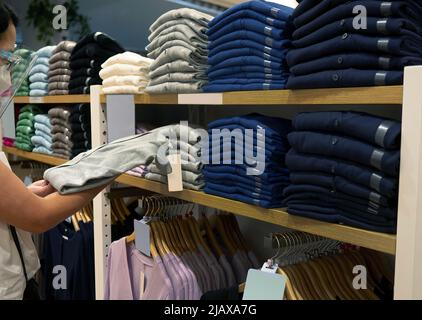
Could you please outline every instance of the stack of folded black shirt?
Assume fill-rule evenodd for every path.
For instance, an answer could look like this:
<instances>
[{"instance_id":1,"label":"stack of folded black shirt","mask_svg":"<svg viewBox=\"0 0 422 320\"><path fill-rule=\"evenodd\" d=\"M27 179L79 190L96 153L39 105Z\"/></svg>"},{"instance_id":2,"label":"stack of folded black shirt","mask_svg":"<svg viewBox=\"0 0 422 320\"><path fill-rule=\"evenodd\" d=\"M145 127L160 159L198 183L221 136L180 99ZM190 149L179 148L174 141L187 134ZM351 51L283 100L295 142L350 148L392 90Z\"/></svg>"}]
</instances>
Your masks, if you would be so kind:
<instances>
[{"instance_id":1,"label":"stack of folded black shirt","mask_svg":"<svg viewBox=\"0 0 422 320\"><path fill-rule=\"evenodd\" d=\"M315 112L298 114L293 121L294 132L290 133L288 138L292 148L286 156L286 164L291 172L290 179L292 184L284 190L288 208L288 213L334 223L340 223L369 230L394 234L396 230L401 124L397 122L356 112Z\"/></svg>"},{"instance_id":2,"label":"stack of folded black shirt","mask_svg":"<svg viewBox=\"0 0 422 320\"><path fill-rule=\"evenodd\" d=\"M79 41L71 54L70 61L71 74L69 86L69 94L90 94L90 85L99 85L103 83L99 75L101 68L101 64L103 63L109 58L119 53L123 53L124 49L113 39L109 36L101 32L97 32L86 36Z\"/></svg>"},{"instance_id":3,"label":"stack of folded black shirt","mask_svg":"<svg viewBox=\"0 0 422 320\"><path fill-rule=\"evenodd\" d=\"M338 0L324 0L320 1L308 0L303 0L295 10L294 15L293 49L287 54L287 60L291 73L287 87L293 89L324 87L368 86L381 85L397 85L403 83L403 70L405 66L422 64L422 28L420 24L422 17L422 5L420 1L406 0L385 2L377 0L356 1Z\"/></svg>"},{"instance_id":4,"label":"stack of folded black shirt","mask_svg":"<svg viewBox=\"0 0 422 320\"><path fill-rule=\"evenodd\" d=\"M90 111L89 104L80 104L69 108L61 107L53 108L49 110L49 115L52 126L51 132L52 134L52 147L54 155L62 158L71 159L81 153L91 149Z\"/></svg>"}]
</instances>

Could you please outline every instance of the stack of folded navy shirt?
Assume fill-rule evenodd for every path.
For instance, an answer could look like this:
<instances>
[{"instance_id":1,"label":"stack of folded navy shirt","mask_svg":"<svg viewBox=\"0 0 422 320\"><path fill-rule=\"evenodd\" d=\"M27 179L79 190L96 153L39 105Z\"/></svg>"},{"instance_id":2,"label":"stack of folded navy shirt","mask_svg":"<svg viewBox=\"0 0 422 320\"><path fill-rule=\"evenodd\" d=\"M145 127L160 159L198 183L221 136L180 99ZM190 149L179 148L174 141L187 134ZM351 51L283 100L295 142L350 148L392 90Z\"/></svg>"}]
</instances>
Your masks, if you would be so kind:
<instances>
[{"instance_id":1,"label":"stack of folded navy shirt","mask_svg":"<svg viewBox=\"0 0 422 320\"><path fill-rule=\"evenodd\" d=\"M291 16L293 12L292 8L271 2L259 1L249 1L237 5L225 11L210 22L208 32L209 46L208 63L210 67L208 71L209 84L203 88L205 92L214 92L250 90L284 89L289 75L285 60L286 54L291 45Z\"/></svg>"},{"instance_id":2,"label":"stack of folded navy shirt","mask_svg":"<svg viewBox=\"0 0 422 320\"><path fill-rule=\"evenodd\" d=\"M290 179L292 184L285 189L285 202L288 207L288 213L334 223L340 223L377 232L392 233L396 232L401 123L365 114L353 112L316 112L299 114L293 121L294 132L290 133L288 138L292 148L286 156L286 164L291 172Z\"/></svg>"},{"instance_id":3,"label":"stack of folded navy shirt","mask_svg":"<svg viewBox=\"0 0 422 320\"><path fill-rule=\"evenodd\" d=\"M90 111L89 104L80 104L72 107L59 107L50 109L49 112L50 121L52 126L51 130L52 136L52 149L55 156L61 157L67 159L71 159L81 153L91 149Z\"/></svg>"},{"instance_id":4,"label":"stack of folded navy shirt","mask_svg":"<svg viewBox=\"0 0 422 320\"><path fill-rule=\"evenodd\" d=\"M203 173L205 180L205 192L211 194L267 208L282 207L284 188L289 185L289 172L285 165L285 156L290 147L287 140L287 135L291 130L291 121L279 118L274 118L256 114L220 119L209 124L209 132L210 138L209 153L203 156L209 164L204 166ZM223 130L233 133L220 139L219 134L223 134Z\"/></svg>"},{"instance_id":5,"label":"stack of folded navy shirt","mask_svg":"<svg viewBox=\"0 0 422 320\"><path fill-rule=\"evenodd\" d=\"M406 0L385 2L377 0L356 1L338 0L324 0L317 3L313 0L303 0L293 13L295 30L292 36L292 44L294 48L288 53L287 60L291 74L287 87L293 89L328 87L340 87L390 85L398 85L403 83L403 71L405 66L422 64L422 30L420 23L422 16L422 5L420 1ZM355 8L365 8L367 13L366 21L356 13Z\"/></svg>"},{"instance_id":6,"label":"stack of folded navy shirt","mask_svg":"<svg viewBox=\"0 0 422 320\"><path fill-rule=\"evenodd\" d=\"M88 35L83 38L77 43L72 52L70 58L70 66L71 72L70 81L68 86L70 94L90 94L90 85L101 85L103 80L99 77L99 73L101 70L101 65L110 57L125 51L116 41L106 34L100 32L96 32Z\"/></svg>"}]
</instances>

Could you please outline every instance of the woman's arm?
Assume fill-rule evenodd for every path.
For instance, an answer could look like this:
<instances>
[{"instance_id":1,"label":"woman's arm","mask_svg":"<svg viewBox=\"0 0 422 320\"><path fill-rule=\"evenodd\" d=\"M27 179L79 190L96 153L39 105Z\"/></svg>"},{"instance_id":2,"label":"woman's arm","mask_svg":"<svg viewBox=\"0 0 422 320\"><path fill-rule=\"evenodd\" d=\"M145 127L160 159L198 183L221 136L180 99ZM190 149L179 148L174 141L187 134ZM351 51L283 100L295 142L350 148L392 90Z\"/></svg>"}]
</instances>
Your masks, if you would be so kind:
<instances>
[{"instance_id":1,"label":"woman's arm","mask_svg":"<svg viewBox=\"0 0 422 320\"><path fill-rule=\"evenodd\" d=\"M4 223L12 225L23 230L35 233L41 233L50 229L88 204L105 186L75 194L62 196L56 192L44 198L42 198L32 193L1 161L0 164L0 221Z\"/></svg>"}]
</instances>

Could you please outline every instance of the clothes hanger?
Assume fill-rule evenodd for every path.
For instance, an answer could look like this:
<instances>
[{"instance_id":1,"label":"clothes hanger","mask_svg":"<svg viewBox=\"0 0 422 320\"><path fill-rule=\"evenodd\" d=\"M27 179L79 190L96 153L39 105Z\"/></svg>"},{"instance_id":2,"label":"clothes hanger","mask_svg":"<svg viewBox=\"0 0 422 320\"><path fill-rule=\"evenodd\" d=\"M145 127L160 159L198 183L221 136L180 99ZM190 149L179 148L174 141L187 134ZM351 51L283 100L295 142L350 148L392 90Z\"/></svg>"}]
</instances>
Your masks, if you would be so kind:
<instances>
[{"instance_id":1,"label":"clothes hanger","mask_svg":"<svg viewBox=\"0 0 422 320\"><path fill-rule=\"evenodd\" d=\"M236 249L231 242L228 237L225 230L223 225L221 221L218 217L218 215L215 215L215 223L216 229L223 241L225 246L227 249L231 257L235 255L237 250Z\"/></svg>"},{"instance_id":2,"label":"clothes hanger","mask_svg":"<svg viewBox=\"0 0 422 320\"><path fill-rule=\"evenodd\" d=\"M238 243L241 249L247 253L251 250L250 249L246 242L245 238L244 238L236 219L234 215L229 213L228 214L224 216L227 221L227 225L228 225L230 230L232 230L234 238Z\"/></svg>"},{"instance_id":3,"label":"clothes hanger","mask_svg":"<svg viewBox=\"0 0 422 320\"><path fill-rule=\"evenodd\" d=\"M232 229L231 231L231 226L227 224L227 219L225 219L226 214L224 213L220 214L219 213L218 217L221 221L226 234L229 240L232 244L236 251L241 251L242 249L241 245L240 245L238 240L234 237L234 233Z\"/></svg>"},{"instance_id":4,"label":"clothes hanger","mask_svg":"<svg viewBox=\"0 0 422 320\"><path fill-rule=\"evenodd\" d=\"M329 269L325 263L323 258L316 258L318 259L310 260L309 262L314 268L318 268L319 272L320 272L323 279L322 278L323 285L324 283L327 288L326 289L334 295L334 300L337 300L337 298L343 300L347 299L338 285L334 274L330 273Z\"/></svg>"},{"instance_id":5,"label":"clothes hanger","mask_svg":"<svg viewBox=\"0 0 422 320\"><path fill-rule=\"evenodd\" d=\"M327 256L321 259L320 262L325 264L325 265L335 281L332 282L335 282L342 295L342 299L345 300L356 300L354 293L351 293L347 282L341 274L341 271L338 270L338 266L330 259L332 258Z\"/></svg>"},{"instance_id":6,"label":"clothes hanger","mask_svg":"<svg viewBox=\"0 0 422 320\"><path fill-rule=\"evenodd\" d=\"M73 227L76 232L80 230L80 228L77 220L75 215L72 215L71 219Z\"/></svg>"},{"instance_id":7,"label":"clothes hanger","mask_svg":"<svg viewBox=\"0 0 422 320\"><path fill-rule=\"evenodd\" d=\"M216 239L211 227L211 226L205 214L203 214L201 221L205 231L207 237L215 254L218 258L222 256L223 254L223 252L218 243L217 239Z\"/></svg>"},{"instance_id":8,"label":"clothes hanger","mask_svg":"<svg viewBox=\"0 0 422 320\"><path fill-rule=\"evenodd\" d=\"M362 299L361 297L352 286L353 280L350 276L352 273L344 263L339 257L341 257L341 255L336 255L338 256L331 256L327 257L328 261L330 261L332 264L336 273L337 273L339 279L340 279L344 289L345 289L350 297L349 299L352 300L358 300Z\"/></svg>"},{"instance_id":9,"label":"clothes hanger","mask_svg":"<svg viewBox=\"0 0 422 320\"><path fill-rule=\"evenodd\" d=\"M190 220L190 224L192 233L195 234L199 244L203 247L206 253L211 256L213 254L207 243L205 241L201 233L201 231L198 222L193 215L192 210L190 210L190 215L188 219Z\"/></svg>"}]
</instances>

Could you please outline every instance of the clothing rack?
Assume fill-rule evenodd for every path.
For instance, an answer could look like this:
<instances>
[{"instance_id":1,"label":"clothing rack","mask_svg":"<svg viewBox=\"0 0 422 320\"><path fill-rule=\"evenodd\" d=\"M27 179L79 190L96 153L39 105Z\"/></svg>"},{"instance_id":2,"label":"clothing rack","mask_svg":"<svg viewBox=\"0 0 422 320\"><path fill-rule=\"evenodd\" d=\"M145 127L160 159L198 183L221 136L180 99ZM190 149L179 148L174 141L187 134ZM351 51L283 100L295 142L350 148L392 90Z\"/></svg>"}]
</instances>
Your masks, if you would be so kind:
<instances>
[{"instance_id":1,"label":"clothing rack","mask_svg":"<svg viewBox=\"0 0 422 320\"><path fill-rule=\"evenodd\" d=\"M57 96L33 98L29 97L16 97L14 104L62 104L91 103L91 113L92 147L96 147L112 140L135 133L133 127L120 125L135 120L135 108L150 105L215 106L266 106L279 110L302 110L303 106L311 106L315 111L328 108L337 109L342 108L364 110L368 113L394 109L402 112L402 132L400 182L397 235L388 235L289 215L282 209L265 209L242 203L189 190L176 193L169 193L166 185L126 175L119 176L117 182L130 186L169 196L254 219L360 246L395 255L396 259L395 280L395 299L422 299L422 284L418 280L422 275L422 206L418 200L422 195L422 174L420 157L422 145L422 93L420 89L420 80L422 76L422 67L406 67L404 86L299 90L236 92L205 94L120 95L114 96L101 95L101 86L91 86L91 95ZM107 188L94 201L95 264L96 268L96 295L99 300L103 295L103 282L108 248L110 244L110 201L106 195L111 191ZM34 154L13 148L3 147L3 151L25 158L53 165L62 164L64 160L44 155Z\"/></svg>"}]
</instances>

